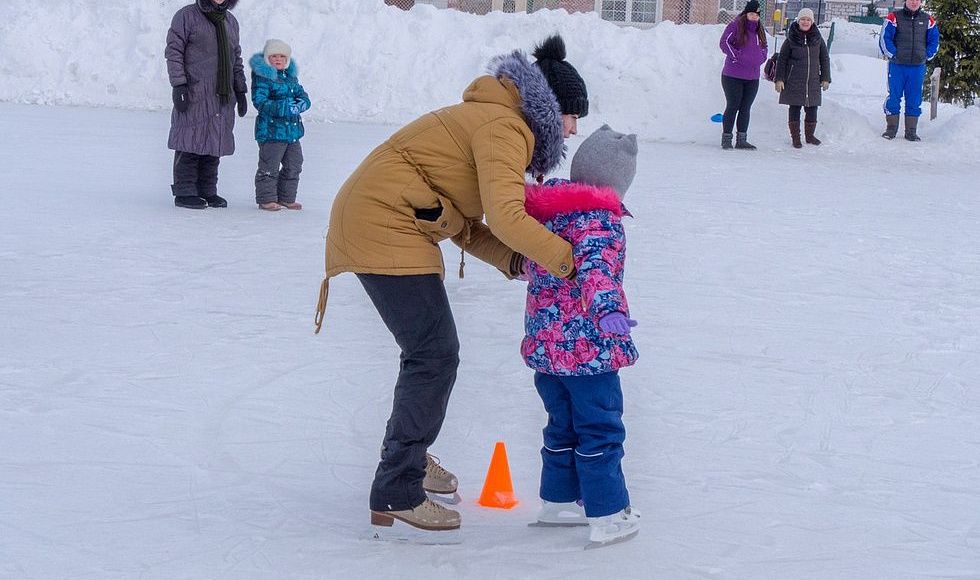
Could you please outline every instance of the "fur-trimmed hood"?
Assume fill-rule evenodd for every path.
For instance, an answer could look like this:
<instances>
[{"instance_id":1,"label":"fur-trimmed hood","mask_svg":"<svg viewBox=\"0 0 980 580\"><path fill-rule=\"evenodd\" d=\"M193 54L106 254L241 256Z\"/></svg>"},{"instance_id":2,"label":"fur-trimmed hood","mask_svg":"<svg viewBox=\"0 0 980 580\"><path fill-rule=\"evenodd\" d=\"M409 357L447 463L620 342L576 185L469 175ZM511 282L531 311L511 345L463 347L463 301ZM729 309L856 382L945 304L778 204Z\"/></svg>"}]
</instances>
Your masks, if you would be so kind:
<instances>
[{"instance_id":1,"label":"fur-trimmed hood","mask_svg":"<svg viewBox=\"0 0 980 580\"><path fill-rule=\"evenodd\" d=\"M518 50L509 54L497 56L491 60L488 66L488 72L498 78L505 77L511 80L517 88L521 98L521 110L535 138L535 143L531 163L526 170L533 175L544 175L557 168L565 156L566 148L564 143L562 115L558 101L539 68L530 62L522 51Z\"/></svg>"},{"instance_id":2,"label":"fur-trimmed hood","mask_svg":"<svg viewBox=\"0 0 980 580\"><path fill-rule=\"evenodd\" d=\"M254 74L274 81L278 80L278 71L266 60L263 51L253 55L249 60L249 64ZM298 69L295 59L289 58L289 64L284 70L288 79L295 82L298 78Z\"/></svg>"},{"instance_id":3,"label":"fur-trimmed hood","mask_svg":"<svg viewBox=\"0 0 980 580\"><path fill-rule=\"evenodd\" d=\"M221 6L215 6L211 0L196 0L197 7L204 12L211 12L217 10L233 10L237 4L239 0L226 0Z\"/></svg>"},{"instance_id":4,"label":"fur-trimmed hood","mask_svg":"<svg viewBox=\"0 0 980 580\"><path fill-rule=\"evenodd\" d=\"M568 182L555 185L530 185L526 186L525 208L528 214L540 222L546 222L558 215L566 213L605 210L617 217L623 217L623 207L616 191L610 187L599 187L573 182Z\"/></svg>"}]
</instances>

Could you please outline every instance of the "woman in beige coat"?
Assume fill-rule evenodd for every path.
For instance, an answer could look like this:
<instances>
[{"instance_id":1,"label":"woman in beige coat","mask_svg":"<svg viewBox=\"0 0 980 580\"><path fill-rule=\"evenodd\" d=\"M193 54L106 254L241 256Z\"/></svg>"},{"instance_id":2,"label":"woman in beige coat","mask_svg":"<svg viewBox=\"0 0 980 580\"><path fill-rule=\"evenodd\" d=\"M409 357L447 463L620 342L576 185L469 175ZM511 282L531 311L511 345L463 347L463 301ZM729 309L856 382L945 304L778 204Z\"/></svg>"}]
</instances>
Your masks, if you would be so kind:
<instances>
[{"instance_id":1,"label":"woman in beige coat","mask_svg":"<svg viewBox=\"0 0 980 580\"><path fill-rule=\"evenodd\" d=\"M463 93L463 103L433 111L408 124L371 152L340 189L334 200L326 243L326 276L321 289L316 321L318 331L326 308L329 277L345 272L355 272L401 350L401 368L395 387L394 402L370 496L371 522L383 528L397 522L428 531L454 530L460 526L459 513L427 500L426 492L455 493L457 478L434 463L426 451L440 431L458 367L459 342L443 281L445 272L439 242L450 238L462 250L496 267L509 277L522 275L525 256L559 277L574 275L571 246L528 215L524 210L525 172L537 178L556 168L564 155L564 139L577 132L577 119L588 114L588 98L584 81L565 59L563 39L554 35L534 50L534 64L520 50L494 59L489 66L490 75L478 77ZM462 253L458 274L463 275Z\"/></svg>"}]
</instances>

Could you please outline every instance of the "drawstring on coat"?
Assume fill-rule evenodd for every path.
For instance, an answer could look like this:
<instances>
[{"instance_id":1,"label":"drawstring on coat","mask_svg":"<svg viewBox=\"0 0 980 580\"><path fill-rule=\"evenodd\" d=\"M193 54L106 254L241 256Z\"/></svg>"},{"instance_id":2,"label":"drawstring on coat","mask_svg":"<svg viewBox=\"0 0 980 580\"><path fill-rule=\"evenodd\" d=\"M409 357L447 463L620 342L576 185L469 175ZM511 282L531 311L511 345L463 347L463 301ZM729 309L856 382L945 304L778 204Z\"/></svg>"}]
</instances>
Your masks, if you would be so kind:
<instances>
[{"instance_id":1,"label":"drawstring on coat","mask_svg":"<svg viewBox=\"0 0 980 580\"><path fill-rule=\"evenodd\" d=\"M324 278L321 284L315 316L315 334L318 334L321 328L325 312L329 289L329 278Z\"/></svg>"},{"instance_id":2,"label":"drawstring on coat","mask_svg":"<svg viewBox=\"0 0 980 580\"><path fill-rule=\"evenodd\" d=\"M464 228L462 233L461 231L461 255L458 275L460 279L464 279L465 253L465 249L471 238L471 222L467 219L464 223Z\"/></svg>"}]
</instances>

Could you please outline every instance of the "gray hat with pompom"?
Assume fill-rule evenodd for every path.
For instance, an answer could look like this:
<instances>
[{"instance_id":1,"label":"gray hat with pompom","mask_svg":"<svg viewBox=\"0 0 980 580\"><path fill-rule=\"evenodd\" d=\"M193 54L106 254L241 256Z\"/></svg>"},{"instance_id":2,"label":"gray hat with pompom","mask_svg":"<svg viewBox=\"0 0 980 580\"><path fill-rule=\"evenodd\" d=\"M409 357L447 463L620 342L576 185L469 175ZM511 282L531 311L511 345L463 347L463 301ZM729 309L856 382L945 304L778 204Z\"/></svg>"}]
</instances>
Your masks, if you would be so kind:
<instances>
[{"instance_id":1,"label":"gray hat with pompom","mask_svg":"<svg viewBox=\"0 0 980 580\"><path fill-rule=\"evenodd\" d=\"M636 160L638 149L636 135L620 133L604 125L583 141L572 158L570 176L571 181L602 187L610 187L616 190L622 201L634 178L636 170Z\"/></svg>"}]
</instances>

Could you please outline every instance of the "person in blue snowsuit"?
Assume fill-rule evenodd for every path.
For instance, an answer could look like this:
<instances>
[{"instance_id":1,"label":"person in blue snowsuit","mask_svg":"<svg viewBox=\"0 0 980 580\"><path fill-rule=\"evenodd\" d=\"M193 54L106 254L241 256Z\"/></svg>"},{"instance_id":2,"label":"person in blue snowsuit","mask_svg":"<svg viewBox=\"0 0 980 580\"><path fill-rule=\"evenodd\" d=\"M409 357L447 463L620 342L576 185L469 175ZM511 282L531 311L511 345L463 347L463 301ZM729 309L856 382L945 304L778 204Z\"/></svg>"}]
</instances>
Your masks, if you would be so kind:
<instances>
[{"instance_id":1,"label":"person in blue snowsuit","mask_svg":"<svg viewBox=\"0 0 980 580\"><path fill-rule=\"evenodd\" d=\"M255 54L249 61L252 71L252 102L258 112L255 124L255 137L259 145L259 160L255 180L255 197L259 208L268 211L284 209L300 210L303 206L296 200L299 178L304 159L300 140L306 132L300 115L311 107L310 98L298 80L297 65L291 57L291 47L283 41L269 38L262 52Z\"/></svg>"},{"instance_id":2,"label":"person in blue snowsuit","mask_svg":"<svg viewBox=\"0 0 980 580\"><path fill-rule=\"evenodd\" d=\"M940 34L936 20L929 14L921 10L922 0L905 0L903 9L889 13L884 20L878 44L883 55L889 59L888 70L888 96L884 104L886 119L886 129L881 137L891 140L897 135L902 98L905 98L905 138L910 141L920 141L917 131L917 122L921 113L922 91L927 61L934 57L939 48Z\"/></svg>"}]
</instances>

